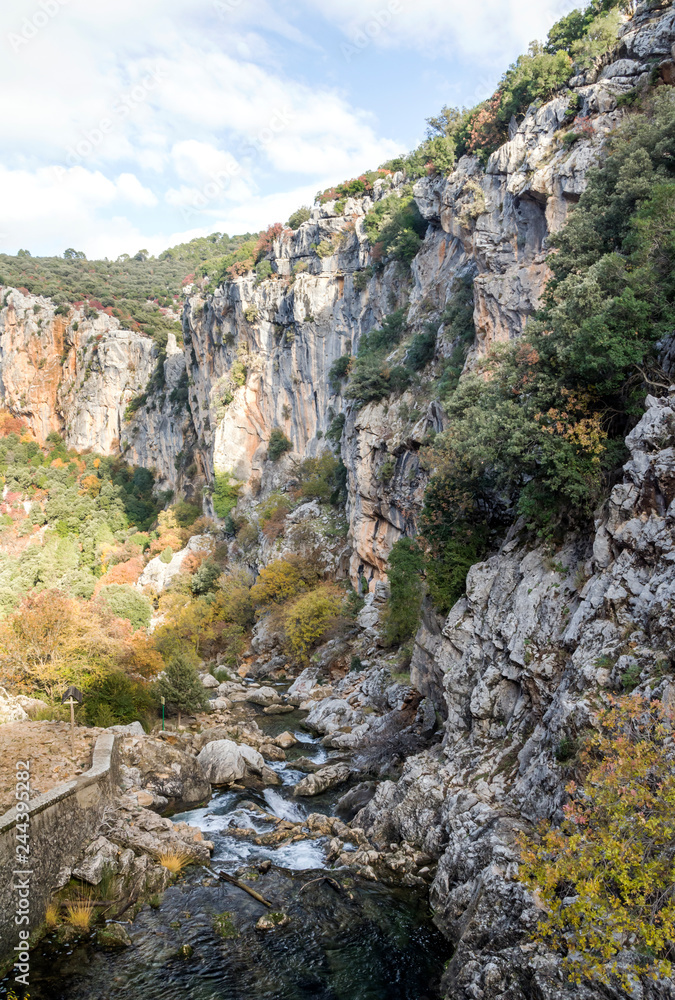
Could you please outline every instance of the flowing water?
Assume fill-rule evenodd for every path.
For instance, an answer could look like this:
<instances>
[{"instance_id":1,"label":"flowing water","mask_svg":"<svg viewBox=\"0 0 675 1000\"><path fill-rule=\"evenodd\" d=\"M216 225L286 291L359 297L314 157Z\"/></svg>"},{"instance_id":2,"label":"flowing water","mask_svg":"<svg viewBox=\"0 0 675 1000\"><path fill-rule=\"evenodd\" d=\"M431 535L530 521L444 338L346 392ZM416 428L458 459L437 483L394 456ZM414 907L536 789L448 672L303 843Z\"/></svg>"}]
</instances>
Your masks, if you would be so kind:
<instances>
[{"instance_id":1,"label":"flowing water","mask_svg":"<svg viewBox=\"0 0 675 1000\"><path fill-rule=\"evenodd\" d=\"M334 803L344 789L310 800L293 799L292 786L305 774L293 768L293 760L303 755L320 764L329 759L328 751L298 727L301 719L289 715L278 717L261 715L257 722L272 736L289 727L301 742L287 754L287 761L273 765L284 783L259 795L253 792L218 792L207 806L172 817L197 825L215 845L210 869L192 868L165 892L157 910L146 906L128 928L134 946L118 951L105 951L87 941L61 948L49 938L32 954L31 1000L299 1000L435 1000L448 945L432 927L426 902L409 889L386 886L358 878L349 869L331 870L329 882L325 878L326 839L305 839L276 846L260 846L228 832L231 827L248 827L264 834L274 825L250 805L254 803L275 816L297 822L313 811L333 812ZM267 932L254 927L267 908L235 886L217 880L213 868L235 873L266 859L273 861L269 872L255 874L252 886L290 918L288 924ZM226 913L226 938L217 932L217 916Z\"/></svg>"}]
</instances>

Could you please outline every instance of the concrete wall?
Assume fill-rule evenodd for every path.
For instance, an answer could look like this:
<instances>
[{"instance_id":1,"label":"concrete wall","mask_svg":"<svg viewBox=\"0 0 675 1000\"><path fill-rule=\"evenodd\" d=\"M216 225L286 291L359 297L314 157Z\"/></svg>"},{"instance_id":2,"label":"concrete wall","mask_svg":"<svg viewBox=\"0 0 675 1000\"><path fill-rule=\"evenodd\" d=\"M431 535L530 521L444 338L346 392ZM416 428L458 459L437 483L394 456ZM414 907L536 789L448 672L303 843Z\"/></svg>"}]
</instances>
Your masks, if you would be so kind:
<instances>
[{"instance_id":1,"label":"concrete wall","mask_svg":"<svg viewBox=\"0 0 675 1000\"><path fill-rule=\"evenodd\" d=\"M36 930L42 924L46 907L58 882L59 873L65 868L72 866L87 843L93 839L117 781L118 757L113 733L104 733L96 740L91 768L78 778L63 784L31 800L29 804L29 828L30 858L25 867L33 872L30 878L30 931ZM0 818L0 967L5 964L19 938L19 928L15 922L18 895L15 889L17 813L14 807Z\"/></svg>"}]
</instances>

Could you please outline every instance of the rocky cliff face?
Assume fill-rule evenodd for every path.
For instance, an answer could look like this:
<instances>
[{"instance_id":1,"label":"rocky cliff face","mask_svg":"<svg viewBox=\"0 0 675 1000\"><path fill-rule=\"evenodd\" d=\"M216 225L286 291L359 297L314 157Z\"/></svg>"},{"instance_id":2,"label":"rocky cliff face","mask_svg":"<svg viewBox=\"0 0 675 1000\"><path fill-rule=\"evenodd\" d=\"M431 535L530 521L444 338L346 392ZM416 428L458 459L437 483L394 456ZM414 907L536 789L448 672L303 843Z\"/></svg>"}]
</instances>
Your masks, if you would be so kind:
<instances>
[{"instance_id":1,"label":"rocky cliff face","mask_svg":"<svg viewBox=\"0 0 675 1000\"><path fill-rule=\"evenodd\" d=\"M476 338L467 363L497 342L519 337L538 304L547 279L546 238L562 226L610 132L623 116L617 99L654 73L674 81L675 11L642 5L624 27L618 48L545 106L531 109L483 170L473 157L464 157L449 177L418 180L413 194L429 227L409 275L394 264L371 276L363 220L372 200L351 198L339 215L334 202L316 208L297 232L284 231L271 253L272 276L259 282L250 275L227 283L211 295L191 294L184 308L184 350L171 343L146 403L126 422L126 404L146 388L159 359L154 345L106 317L56 316L52 302L9 291L0 316L0 382L5 407L27 418L39 439L56 429L78 448L123 449L130 460L156 469L164 485L195 491L225 472L242 483L251 498L281 484L295 460L320 453L335 416L345 414L340 450L348 473L348 552L337 551L332 565L369 584L371 614L392 544L401 534L414 532L426 482L419 449L446 419L430 388L440 363L454 347L441 324L434 361L416 393L358 409L329 384L328 373L334 360L357 349L361 337L397 308L405 307L412 332L441 317L460 279L473 279ZM498 552L469 572L466 595L441 622L429 611L415 642L411 679L443 719L443 744L408 759L399 782L383 782L355 821L377 845L404 840L439 859L431 897L439 924L458 949L447 974L448 997L511 1000L568 996L556 960L522 941L537 919L535 904L518 881L516 835L529 822L559 817L566 777L555 751L588 724L594 699L629 671L643 692L674 703L675 691L653 666L670 660L673 630L675 522L675 389L662 399L648 398L645 416L626 441L632 456L590 538L571 534L553 560L545 547L533 547L517 524ZM283 429L294 450L273 467L265 459L272 429ZM570 149L558 132L579 112L584 134ZM599 996L578 986L568 995ZM394 177L392 190L402 193L403 177ZM389 191L376 184L375 200Z\"/></svg>"}]
</instances>

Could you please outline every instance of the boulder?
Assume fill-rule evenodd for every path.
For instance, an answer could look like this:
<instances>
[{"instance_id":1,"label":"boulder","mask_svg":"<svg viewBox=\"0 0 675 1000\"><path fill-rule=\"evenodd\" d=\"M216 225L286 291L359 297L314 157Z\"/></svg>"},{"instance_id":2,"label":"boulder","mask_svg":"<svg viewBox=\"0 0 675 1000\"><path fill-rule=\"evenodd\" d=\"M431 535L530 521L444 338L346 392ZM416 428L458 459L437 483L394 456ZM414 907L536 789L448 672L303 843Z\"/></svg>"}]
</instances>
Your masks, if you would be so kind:
<instances>
[{"instance_id":1,"label":"boulder","mask_svg":"<svg viewBox=\"0 0 675 1000\"><path fill-rule=\"evenodd\" d=\"M28 720L28 715L17 699L9 694L4 688L0 688L0 724L22 721Z\"/></svg>"},{"instance_id":2,"label":"boulder","mask_svg":"<svg viewBox=\"0 0 675 1000\"><path fill-rule=\"evenodd\" d=\"M246 700L251 703L265 707L280 703L281 699L277 691L270 687L262 687L248 691Z\"/></svg>"},{"instance_id":3,"label":"boulder","mask_svg":"<svg viewBox=\"0 0 675 1000\"><path fill-rule=\"evenodd\" d=\"M109 731L118 735L129 736L145 736L145 731L142 725L139 721L135 721L126 725L115 725L107 728Z\"/></svg>"},{"instance_id":4,"label":"boulder","mask_svg":"<svg viewBox=\"0 0 675 1000\"><path fill-rule=\"evenodd\" d=\"M97 943L100 947L112 949L124 948L132 945L132 941L123 925L118 923L111 922L102 927L98 928L96 936Z\"/></svg>"},{"instance_id":5,"label":"boulder","mask_svg":"<svg viewBox=\"0 0 675 1000\"><path fill-rule=\"evenodd\" d=\"M260 752L266 760L279 761L283 761L286 759L286 755L283 749L271 743L260 745Z\"/></svg>"},{"instance_id":6,"label":"boulder","mask_svg":"<svg viewBox=\"0 0 675 1000\"><path fill-rule=\"evenodd\" d=\"M263 713L267 715L275 715L286 714L294 711L295 710L293 705L277 704L279 705L271 705L264 708Z\"/></svg>"},{"instance_id":7,"label":"boulder","mask_svg":"<svg viewBox=\"0 0 675 1000\"><path fill-rule=\"evenodd\" d=\"M359 710L355 710L346 700L337 698L328 698L317 703L313 706L304 723L312 729L322 733L331 733L348 726L353 726L363 721L363 713Z\"/></svg>"},{"instance_id":8,"label":"boulder","mask_svg":"<svg viewBox=\"0 0 675 1000\"><path fill-rule=\"evenodd\" d=\"M261 774L264 764L264 758L257 750L245 744L238 744L238 748L240 753L244 759L248 768L256 774Z\"/></svg>"},{"instance_id":9,"label":"boulder","mask_svg":"<svg viewBox=\"0 0 675 1000\"><path fill-rule=\"evenodd\" d=\"M201 676L201 681L203 686L208 689L215 689L221 687L219 682L212 674L208 673Z\"/></svg>"},{"instance_id":10,"label":"boulder","mask_svg":"<svg viewBox=\"0 0 675 1000\"><path fill-rule=\"evenodd\" d=\"M310 697L312 691L317 686L318 666L312 666L304 669L288 690L287 694L288 700L292 705L298 706Z\"/></svg>"},{"instance_id":11,"label":"boulder","mask_svg":"<svg viewBox=\"0 0 675 1000\"><path fill-rule=\"evenodd\" d=\"M198 754L197 760L204 776L211 784L218 785L232 784L242 779L246 772L246 761L240 750L239 746L231 740L223 739L208 743Z\"/></svg>"},{"instance_id":12,"label":"boulder","mask_svg":"<svg viewBox=\"0 0 675 1000\"><path fill-rule=\"evenodd\" d=\"M230 699L222 697L218 697L211 702L211 705L214 711L229 711L232 707L232 702Z\"/></svg>"},{"instance_id":13,"label":"boulder","mask_svg":"<svg viewBox=\"0 0 675 1000\"><path fill-rule=\"evenodd\" d=\"M274 743L283 750L286 750L298 743L297 738L292 733L285 731L275 738Z\"/></svg>"},{"instance_id":14,"label":"boulder","mask_svg":"<svg viewBox=\"0 0 675 1000\"><path fill-rule=\"evenodd\" d=\"M274 770L266 765L263 765L261 772L261 777L264 784L270 786L278 786L282 785L282 779Z\"/></svg>"},{"instance_id":15,"label":"boulder","mask_svg":"<svg viewBox=\"0 0 675 1000\"><path fill-rule=\"evenodd\" d=\"M130 791L138 789L137 800L140 805L161 810L168 808L178 810L191 808L209 800L211 792L210 783L206 780L195 757L182 748L180 740L172 744L158 737L146 736L141 729L142 739L136 735L123 741L120 751L121 773L126 788Z\"/></svg>"},{"instance_id":16,"label":"boulder","mask_svg":"<svg viewBox=\"0 0 675 1000\"><path fill-rule=\"evenodd\" d=\"M347 764L342 763L325 767L301 780L294 788L294 796L310 797L318 795L348 780L351 772Z\"/></svg>"}]
</instances>

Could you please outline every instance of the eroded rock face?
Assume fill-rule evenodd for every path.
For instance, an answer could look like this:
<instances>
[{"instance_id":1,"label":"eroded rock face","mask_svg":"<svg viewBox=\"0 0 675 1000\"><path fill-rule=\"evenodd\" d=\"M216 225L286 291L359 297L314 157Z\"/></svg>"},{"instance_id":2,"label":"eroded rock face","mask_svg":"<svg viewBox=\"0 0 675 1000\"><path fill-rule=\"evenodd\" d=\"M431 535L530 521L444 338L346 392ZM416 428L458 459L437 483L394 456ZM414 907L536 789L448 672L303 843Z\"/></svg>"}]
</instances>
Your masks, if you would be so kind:
<instances>
[{"instance_id":1,"label":"eroded rock face","mask_svg":"<svg viewBox=\"0 0 675 1000\"><path fill-rule=\"evenodd\" d=\"M522 547L516 529L496 556L470 570L466 595L439 626L420 628L413 660L413 679L443 699L447 716L442 752L432 750L408 759L399 783L384 782L354 820L376 845L404 839L440 859L431 892L437 923L458 948L447 981L448 996L460 998L508 996L519 1000L534 993L548 998L579 995L564 985L555 957L522 948L538 918L535 902L518 880L518 833L542 819L560 820L568 775L555 756L562 739L586 728L603 696L620 687L621 676L629 669L642 694L671 703L675 688L653 665L670 657L675 631L672 609L675 592L675 389L662 398L647 397L645 415L626 440L631 453L622 482L616 485L593 537L570 537L553 561L544 549Z\"/></svg>"},{"instance_id":2,"label":"eroded rock face","mask_svg":"<svg viewBox=\"0 0 675 1000\"><path fill-rule=\"evenodd\" d=\"M209 800L211 793L211 787L195 757L186 751L163 740L142 735L125 739L121 745L122 782L128 792L140 790L151 797L149 801L144 797L139 803L161 811L167 810L180 811L190 809Z\"/></svg>"}]
</instances>

